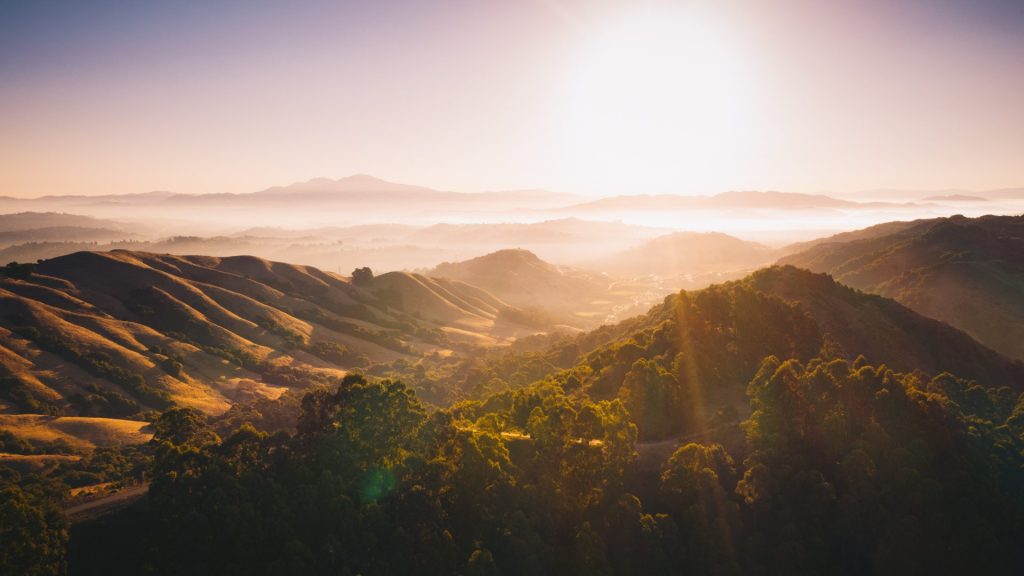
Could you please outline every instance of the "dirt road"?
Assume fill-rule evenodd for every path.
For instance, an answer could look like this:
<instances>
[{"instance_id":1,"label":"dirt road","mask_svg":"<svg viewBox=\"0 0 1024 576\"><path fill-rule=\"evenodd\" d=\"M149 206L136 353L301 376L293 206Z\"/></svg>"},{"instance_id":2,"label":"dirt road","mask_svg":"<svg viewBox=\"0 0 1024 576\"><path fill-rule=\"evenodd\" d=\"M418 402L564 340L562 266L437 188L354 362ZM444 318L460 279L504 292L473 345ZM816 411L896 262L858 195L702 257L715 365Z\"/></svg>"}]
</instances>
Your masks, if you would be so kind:
<instances>
[{"instance_id":1,"label":"dirt road","mask_svg":"<svg viewBox=\"0 0 1024 576\"><path fill-rule=\"evenodd\" d=\"M65 512L70 522L74 523L105 514L116 509L134 502L140 499L148 492L149 483L127 488L106 496L67 508Z\"/></svg>"}]
</instances>

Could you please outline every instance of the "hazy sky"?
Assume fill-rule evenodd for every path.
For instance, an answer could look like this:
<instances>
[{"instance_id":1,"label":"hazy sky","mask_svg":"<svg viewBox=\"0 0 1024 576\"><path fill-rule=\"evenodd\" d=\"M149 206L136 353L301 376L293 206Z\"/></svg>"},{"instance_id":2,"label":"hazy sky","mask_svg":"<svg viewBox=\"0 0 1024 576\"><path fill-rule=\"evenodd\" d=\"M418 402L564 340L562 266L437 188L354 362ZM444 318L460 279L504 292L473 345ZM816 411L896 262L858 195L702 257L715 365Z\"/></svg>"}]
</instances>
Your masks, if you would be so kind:
<instances>
[{"instance_id":1,"label":"hazy sky","mask_svg":"<svg viewBox=\"0 0 1024 576\"><path fill-rule=\"evenodd\" d=\"M0 194L18 196L144 192L246 192L319 176L340 177L359 171L402 182L466 191L535 187L600 194L647 192L711 193L729 189L776 189L811 192L887 188L991 188L1024 184L1024 0L728 0L706 1L495 0L280 2L210 0L181 2L0 0Z\"/></svg>"}]
</instances>

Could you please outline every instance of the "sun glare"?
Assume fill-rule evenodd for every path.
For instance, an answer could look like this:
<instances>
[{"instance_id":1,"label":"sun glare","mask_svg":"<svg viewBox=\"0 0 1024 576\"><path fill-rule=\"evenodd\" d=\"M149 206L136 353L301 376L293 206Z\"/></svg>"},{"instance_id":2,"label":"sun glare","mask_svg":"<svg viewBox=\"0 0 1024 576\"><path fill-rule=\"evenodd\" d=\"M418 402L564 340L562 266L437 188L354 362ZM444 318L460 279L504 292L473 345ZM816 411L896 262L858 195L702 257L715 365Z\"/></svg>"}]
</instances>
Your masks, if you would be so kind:
<instances>
[{"instance_id":1,"label":"sun glare","mask_svg":"<svg viewBox=\"0 0 1024 576\"><path fill-rule=\"evenodd\" d=\"M609 187L601 192L705 192L728 181L729 174L742 169L743 151L751 130L751 76L731 39L705 15L684 11L638 13L610 21L607 26L593 30L571 77L563 140L568 170L586 174Z\"/></svg>"}]
</instances>

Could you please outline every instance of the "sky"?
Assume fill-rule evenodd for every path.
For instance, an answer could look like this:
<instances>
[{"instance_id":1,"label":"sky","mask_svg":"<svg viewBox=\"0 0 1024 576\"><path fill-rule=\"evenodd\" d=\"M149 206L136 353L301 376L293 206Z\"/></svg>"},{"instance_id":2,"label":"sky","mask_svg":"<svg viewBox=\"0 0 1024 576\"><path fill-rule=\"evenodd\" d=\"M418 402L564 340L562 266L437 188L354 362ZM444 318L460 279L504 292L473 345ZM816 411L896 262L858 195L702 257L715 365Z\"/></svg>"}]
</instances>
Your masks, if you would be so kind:
<instances>
[{"instance_id":1,"label":"sky","mask_svg":"<svg viewBox=\"0 0 1024 576\"><path fill-rule=\"evenodd\" d=\"M368 173L390 180L461 191L537 188L597 195L644 193L706 194L741 189L844 193L878 188L980 190L1024 185L1024 2L1017 0L632 0L242 1L0 0L0 195L99 194L167 190L182 193L248 192L308 179Z\"/></svg>"}]
</instances>

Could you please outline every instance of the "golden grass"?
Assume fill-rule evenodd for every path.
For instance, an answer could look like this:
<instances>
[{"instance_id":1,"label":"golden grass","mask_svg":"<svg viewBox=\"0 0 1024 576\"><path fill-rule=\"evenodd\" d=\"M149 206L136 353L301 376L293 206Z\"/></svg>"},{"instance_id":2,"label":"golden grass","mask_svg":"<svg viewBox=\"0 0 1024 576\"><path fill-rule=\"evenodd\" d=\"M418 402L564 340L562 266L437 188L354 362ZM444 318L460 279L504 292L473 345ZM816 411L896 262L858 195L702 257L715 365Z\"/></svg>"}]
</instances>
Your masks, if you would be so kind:
<instances>
[{"instance_id":1,"label":"golden grass","mask_svg":"<svg viewBox=\"0 0 1024 576\"><path fill-rule=\"evenodd\" d=\"M82 456L74 455L47 454L37 455L27 455L0 453L0 465L7 466L23 473L41 473L53 468L64 462L78 461Z\"/></svg>"},{"instance_id":2,"label":"golden grass","mask_svg":"<svg viewBox=\"0 0 1024 576\"><path fill-rule=\"evenodd\" d=\"M57 417L27 414L9 415L0 415L0 429L8 430L16 436L30 441L49 442L63 440L73 447L82 450L90 450L96 447L103 447L145 443L152 438L152 434L143 430L149 423L145 422L106 418L80 417Z\"/></svg>"}]
</instances>

